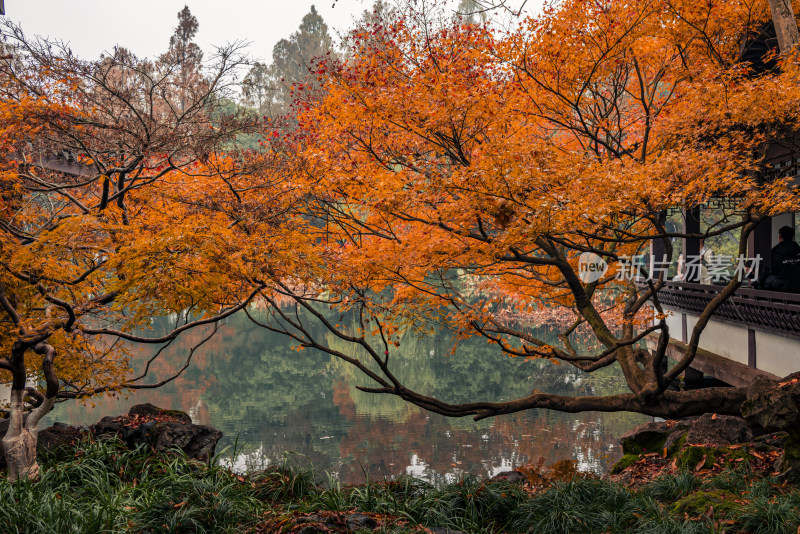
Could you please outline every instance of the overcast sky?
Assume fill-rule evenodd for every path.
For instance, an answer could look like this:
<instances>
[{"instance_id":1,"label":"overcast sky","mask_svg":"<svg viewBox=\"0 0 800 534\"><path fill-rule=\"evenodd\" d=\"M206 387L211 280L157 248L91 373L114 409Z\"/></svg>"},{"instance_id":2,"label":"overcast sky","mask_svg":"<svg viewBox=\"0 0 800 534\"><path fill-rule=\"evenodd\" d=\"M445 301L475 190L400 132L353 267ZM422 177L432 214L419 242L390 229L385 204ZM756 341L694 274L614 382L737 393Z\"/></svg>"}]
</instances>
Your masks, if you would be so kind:
<instances>
[{"instance_id":1,"label":"overcast sky","mask_svg":"<svg viewBox=\"0 0 800 534\"><path fill-rule=\"evenodd\" d=\"M199 30L196 40L205 52L210 52L213 45L221 45L236 40L250 41L250 55L270 63L273 44L297 30L303 16L308 13L313 3L335 36L335 30L346 30L352 26L353 19L372 6L372 0L336 0L335 7L332 0L143 0L5 0L6 17L21 24L26 34L33 34L66 40L78 56L87 59L97 58L102 52L111 50L118 44L127 48L140 57L153 57L163 52L176 25L178 12L186 4L199 21Z\"/></svg>"},{"instance_id":2,"label":"overcast sky","mask_svg":"<svg viewBox=\"0 0 800 534\"><path fill-rule=\"evenodd\" d=\"M176 25L178 12L186 4L199 21L199 31L195 41L208 53L214 46L237 40L251 41L250 55L270 62L273 44L297 30L302 19L313 4L331 29L348 29L352 24L353 18L372 6L372 0L337 0L334 8L332 0L215 0L66 0L4 0L6 17L21 24L25 33L59 38L67 41L78 56L86 59L97 58L101 52L111 50L117 44L126 47L139 57L153 57L163 52Z\"/></svg>"}]
</instances>

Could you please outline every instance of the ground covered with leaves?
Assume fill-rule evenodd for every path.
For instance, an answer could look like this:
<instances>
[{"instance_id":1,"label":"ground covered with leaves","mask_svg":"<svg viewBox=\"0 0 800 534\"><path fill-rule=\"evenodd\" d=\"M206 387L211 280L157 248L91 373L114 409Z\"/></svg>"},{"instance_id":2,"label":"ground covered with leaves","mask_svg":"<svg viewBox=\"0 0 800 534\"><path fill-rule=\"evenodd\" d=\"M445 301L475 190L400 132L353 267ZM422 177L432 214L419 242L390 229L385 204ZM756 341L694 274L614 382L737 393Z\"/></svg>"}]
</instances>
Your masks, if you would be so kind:
<instances>
[{"instance_id":1,"label":"ground covered with leaves","mask_svg":"<svg viewBox=\"0 0 800 534\"><path fill-rule=\"evenodd\" d=\"M469 476L438 487L410 477L343 488L312 470L285 465L246 476L179 456L155 454L142 448L132 451L116 440L85 440L76 448L65 448L42 457L42 476L38 481L14 483L0 480L0 531L35 533L87 532L126 532L157 533L233 532L305 534L359 532L410 533L615 533L796 533L800 527L800 487L779 480L772 472L772 459L757 450L743 454L740 447L726 452L718 450L694 462L694 451L683 465L649 454L626 468L624 480L602 479L575 472L574 463L564 462L548 468L540 464L519 469L518 481L488 481Z\"/></svg>"}]
</instances>

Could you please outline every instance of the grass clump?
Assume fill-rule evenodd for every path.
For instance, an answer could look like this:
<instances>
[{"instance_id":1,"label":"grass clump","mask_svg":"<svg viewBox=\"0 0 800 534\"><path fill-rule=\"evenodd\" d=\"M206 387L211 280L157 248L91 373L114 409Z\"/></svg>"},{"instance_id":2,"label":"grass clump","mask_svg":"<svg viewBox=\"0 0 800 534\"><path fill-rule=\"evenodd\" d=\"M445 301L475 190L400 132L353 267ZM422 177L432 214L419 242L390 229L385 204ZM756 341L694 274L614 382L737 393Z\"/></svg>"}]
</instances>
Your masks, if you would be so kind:
<instances>
[{"instance_id":1,"label":"grass clump","mask_svg":"<svg viewBox=\"0 0 800 534\"><path fill-rule=\"evenodd\" d=\"M265 507L235 475L220 467L210 467L187 458L153 454L141 448L131 451L115 440L86 440L76 449L49 454L41 458L42 476L38 481L10 482L0 477L0 531L7 533L73 533L115 532L210 533L240 532L242 526L254 524Z\"/></svg>"},{"instance_id":2,"label":"grass clump","mask_svg":"<svg viewBox=\"0 0 800 534\"><path fill-rule=\"evenodd\" d=\"M42 479L12 483L0 479L0 533L81 533L110 532L143 533L286 533L319 531L332 533L377 532L400 534L417 534L435 528L478 534L499 533L635 533L644 534L717 532L738 533L795 533L800 527L800 488L760 475L743 465L714 474L679 468L649 481L628 485L579 474L567 464L554 468L537 468L521 477L526 482L488 481L470 475L438 486L408 476L342 488L333 477L324 482L312 469L287 462L244 477L179 456L154 454L142 449L131 451L117 441L85 441L77 448L42 457ZM698 450L688 463L699 464L708 451Z\"/></svg>"},{"instance_id":3,"label":"grass clump","mask_svg":"<svg viewBox=\"0 0 800 534\"><path fill-rule=\"evenodd\" d=\"M420 524L431 527L435 526L471 532L499 532L505 530L513 513L527 500L527 496L519 484L504 482L493 483L480 480L472 475L430 492L424 500L417 502L417 506L408 512L410 517Z\"/></svg>"}]
</instances>

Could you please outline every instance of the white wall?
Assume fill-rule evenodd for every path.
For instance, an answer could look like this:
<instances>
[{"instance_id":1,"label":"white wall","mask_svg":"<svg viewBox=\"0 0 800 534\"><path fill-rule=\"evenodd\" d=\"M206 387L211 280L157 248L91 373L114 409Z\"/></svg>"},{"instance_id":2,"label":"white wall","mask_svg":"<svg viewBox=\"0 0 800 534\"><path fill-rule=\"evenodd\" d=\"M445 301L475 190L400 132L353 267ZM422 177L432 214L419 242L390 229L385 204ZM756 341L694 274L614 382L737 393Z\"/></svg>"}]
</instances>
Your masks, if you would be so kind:
<instances>
[{"instance_id":1,"label":"white wall","mask_svg":"<svg viewBox=\"0 0 800 534\"><path fill-rule=\"evenodd\" d=\"M800 339L783 336L754 328L756 336L756 362L757 368L780 377L800 371ZM701 335L699 347L703 349L744 365L748 365L748 328L711 320ZM681 329L682 319L680 310L672 310L674 314L666 318L672 339L681 340ZM689 336L697 320L697 316L687 314L687 325Z\"/></svg>"},{"instance_id":2,"label":"white wall","mask_svg":"<svg viewBox=\"0 0 800 534\"><path fill-rule=\"evenodd\" d=\"M701 335L699 347L703 349L748 366L748 334L746 328L717 321L711 319ZM690 337L698 318L697 316L687 315L687 324L688 336Z\"/></svg>"},{"instance_id":3,"label":"white wall","mask_svg":"<svg viewBox=\"0 0 800 534\"><path fill-rule=\"evenodd\" d=\"M790 338L766 332L756 331L756 360L758 368L776 375L782 377L800 370L800 340Z\"/></svg>"}]
</instances>

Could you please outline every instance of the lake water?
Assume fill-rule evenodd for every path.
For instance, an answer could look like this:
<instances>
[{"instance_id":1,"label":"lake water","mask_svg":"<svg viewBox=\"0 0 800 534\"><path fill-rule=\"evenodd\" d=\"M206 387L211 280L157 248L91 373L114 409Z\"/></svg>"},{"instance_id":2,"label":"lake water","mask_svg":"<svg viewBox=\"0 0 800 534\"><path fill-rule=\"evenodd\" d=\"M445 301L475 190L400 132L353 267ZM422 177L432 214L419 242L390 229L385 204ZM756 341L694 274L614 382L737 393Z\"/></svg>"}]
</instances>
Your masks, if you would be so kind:
<instances>
[{"instance_id":1,"label":"lake water","mask_svg":"<svg viewBox=\"0 0 800 534\"><path fill-rule=\"evenodd\" d=\"M97 398L94 405L66 402L58 405L43 424L58 421L88 426L106 415L124 414L132 404L149 402L161 407L186 411L196 423L211 425L225 433L216 451L231 446L221 459L234 463L237 469L257 469L282 460L287 452L293 461L309 462L347 484L411 474L433 480L448 479L467 472L485 476L543 459L547 465L563 459L577 459L581 469L602 473L622 455L617 440L626 431L650 418L630 413L610 414L593 413L569 414L536 410L475 422L471 418L453 419L424 411L391 396L363 393L354 386L368 383L348 365L329 356L309 350L295 351L289 339L253 325L242 314L230 318L222 329L195 354L192 364L179 379L157 390L139 390L124 398ZM571 367L504 357L482 339L464 341L451 355L452 340L446 331L433 336L405 338L393 359L395 374L410 387L450 402L510 399L528 394L534 389L546 392L576 395L617 393L624 390L622 379L609 368L587 376ZM154 368L159 378L181 366L189 348L203 338L203 332L192 330L173 344ZM149 346L140 355L153 354ZM238 454L231 460L234 443Z\"/></svg>"}]
</instances>

